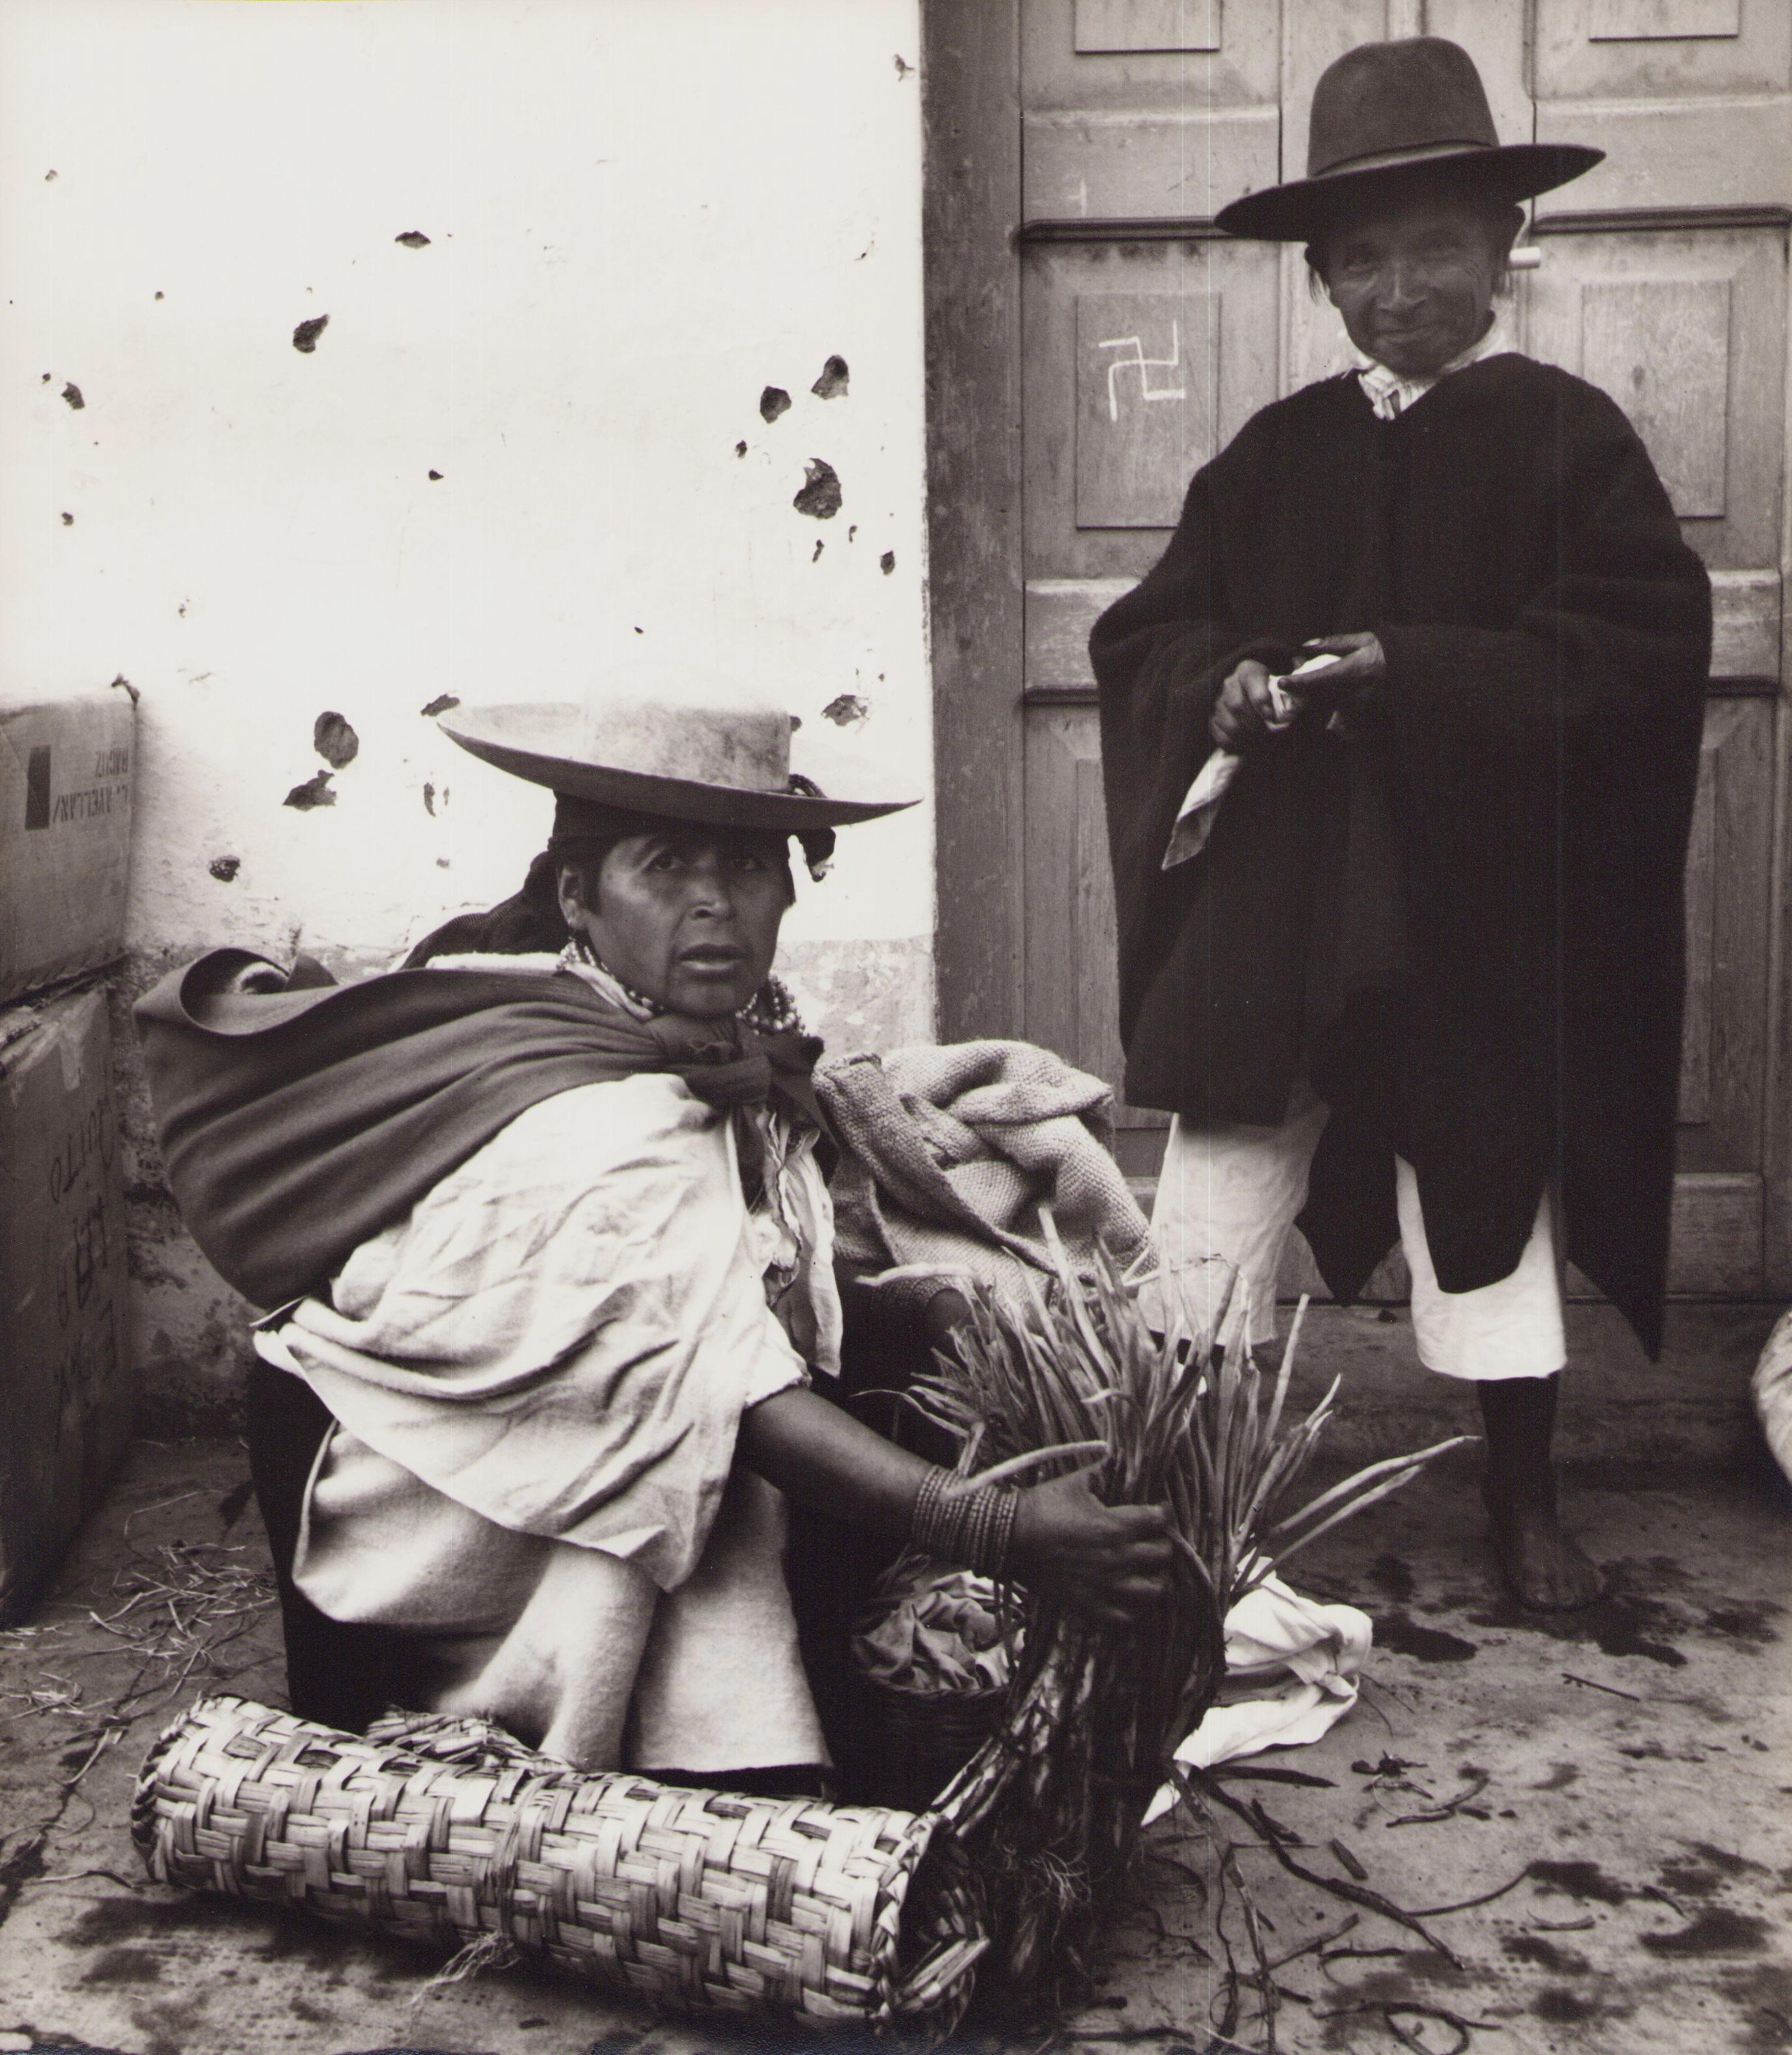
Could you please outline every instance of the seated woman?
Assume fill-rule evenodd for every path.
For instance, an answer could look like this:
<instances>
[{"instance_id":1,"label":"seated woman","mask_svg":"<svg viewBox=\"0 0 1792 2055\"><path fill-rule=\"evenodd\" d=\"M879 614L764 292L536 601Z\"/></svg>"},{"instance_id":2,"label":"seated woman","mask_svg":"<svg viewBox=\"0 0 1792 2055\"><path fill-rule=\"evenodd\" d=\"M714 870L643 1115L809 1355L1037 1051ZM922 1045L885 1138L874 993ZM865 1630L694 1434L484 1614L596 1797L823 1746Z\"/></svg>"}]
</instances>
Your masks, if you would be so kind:
<instances>
[{"instance_id":1,"label":"seated woman","mask_svg":"<svg viewBox=\"0 0 1792 2055\"><path fill-rule=\"evenodd\" d=\"M577 1766L748 1789L814 1788L828 1754L803 1669L782 1566L785 1494L970 1567L1056 1585L1073 1603L1110 1620L1141 1617L1164 1588L1170 1547L1158 1509L1103 1507L1077 1477L943 1500L943 1472L876 1434L809 1387L838 1367L841 1323L809 1039L770 969L792 886L786 842L894 809L822 799L790 779L786 713L735 700L707 680L661 676L585 706L462 709L445 728L476 755L557 792L553 837L516 901L433 937L404 970L341 988L304 958L289 976L241 952L221 952L160 985L138 1008L172 1187L200 1245L226 1277L271 1311L258 1325L249 1420L252 1469L277 1560L295 1710L356 1726L388 1706L482 1714Z\"/></svg>"}]
</instances>

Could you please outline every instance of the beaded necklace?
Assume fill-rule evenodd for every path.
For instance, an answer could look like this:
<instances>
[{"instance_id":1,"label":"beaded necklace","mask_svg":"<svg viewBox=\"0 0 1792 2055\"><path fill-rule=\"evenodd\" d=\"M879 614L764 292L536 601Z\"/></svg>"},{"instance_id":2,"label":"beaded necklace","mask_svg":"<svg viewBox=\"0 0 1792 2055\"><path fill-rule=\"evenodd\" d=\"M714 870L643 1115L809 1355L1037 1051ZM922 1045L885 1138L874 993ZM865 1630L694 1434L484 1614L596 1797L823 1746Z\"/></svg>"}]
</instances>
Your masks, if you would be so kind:
<instances>
[{"instance_id":1,"label":"beaded necklace","mask_svg":"<svg viewBox=\"0 0 1792 2055\"><path fill-rule=\"evenodd\" d=\"M777 977L769 977L746 1006L733 1016L741 1025L758 1035L767 1036L786 1031L804 1031L800 1013L788 988ZM597 954L585 936L573 935L560 954L560 967L575 972L594 969L614 986L632 1010L642 1018L652 1018L667 1011L664 1005L626 984Z\"/></svg>"}]
</instances>

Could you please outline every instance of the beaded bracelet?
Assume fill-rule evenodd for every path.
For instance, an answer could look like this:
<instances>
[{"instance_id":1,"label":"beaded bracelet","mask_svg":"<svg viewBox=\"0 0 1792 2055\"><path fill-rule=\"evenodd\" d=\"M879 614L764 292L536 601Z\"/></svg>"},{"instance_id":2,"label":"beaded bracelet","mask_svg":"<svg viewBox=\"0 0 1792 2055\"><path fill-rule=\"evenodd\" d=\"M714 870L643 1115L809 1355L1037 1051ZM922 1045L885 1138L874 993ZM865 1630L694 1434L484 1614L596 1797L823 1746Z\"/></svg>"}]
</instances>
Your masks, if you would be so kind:
<instances>
[{"instance_id":1,"label":"beaded bracelet","mask_svg":"<svg viewBox=\"0 0 1792 2055\"><path fill-rule=\"evenodd\" d=\"M953 1563L994 1579L1005 1576L1018 1510L1018 1493L991 1485L965 1488L950 1471L937 1467L930 1469L917 1494L911 1518L910 1538L916 1550L930 1557Z\"/></svg>"}]
</instances>

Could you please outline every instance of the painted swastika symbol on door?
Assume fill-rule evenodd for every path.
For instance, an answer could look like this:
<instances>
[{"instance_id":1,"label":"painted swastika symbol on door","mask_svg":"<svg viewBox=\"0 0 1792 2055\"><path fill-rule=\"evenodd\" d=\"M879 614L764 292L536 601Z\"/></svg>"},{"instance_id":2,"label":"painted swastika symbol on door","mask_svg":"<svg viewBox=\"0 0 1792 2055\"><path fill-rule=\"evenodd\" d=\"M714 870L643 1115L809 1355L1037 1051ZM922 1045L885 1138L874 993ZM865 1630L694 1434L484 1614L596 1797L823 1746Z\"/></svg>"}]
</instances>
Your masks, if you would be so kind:
<instances>
[{"instance_id":1,"label":"painted swastika symbol on door","mask_svg":"<svg viewBox=\"0 0 1792 2055\"><path fill-rule=\"evenodd\" d=\"M1172 319L1171 349L1168 357L1146 357L1139 335L1099 341L1096 346L1101 350L1129 350L1132 354L1112 359L1106 369L1109 421L1117 422L1120 416L1117 377L1120 372L1136 369L1139 373L1140 396L1146 402L1180 401L1187 397L1187 389L1184 385L1154 387L1150 375L1152 370L1180 371L1180 323Z\"/></svg>"}]
</instances>

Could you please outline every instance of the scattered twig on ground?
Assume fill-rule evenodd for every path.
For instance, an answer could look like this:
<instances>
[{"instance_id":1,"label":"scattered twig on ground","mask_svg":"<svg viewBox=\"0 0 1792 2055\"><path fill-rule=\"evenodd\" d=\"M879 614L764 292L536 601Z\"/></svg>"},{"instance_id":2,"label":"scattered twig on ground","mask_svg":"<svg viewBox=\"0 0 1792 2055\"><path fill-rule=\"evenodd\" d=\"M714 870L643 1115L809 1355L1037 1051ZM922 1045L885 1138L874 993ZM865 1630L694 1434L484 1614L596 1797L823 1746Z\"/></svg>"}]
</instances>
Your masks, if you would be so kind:
<instances>
[{"instance_id":1,"label":"scattered twig on ground","mask_svg":"<svg viewBox=\"0 0 1792 2055\"><path fill-rule=\"evenodd\" d=\"M1207 1876L1189 1864L1160 1848L1150 1848L1146 1852L1148 1859L1160 1862L1176 1872L1187 1887L1197 1891L1204 1903L1211 1888Z\"/></svg>"},{"instance_id":2,"label":"scattered twig on ground","mask_svg":"<svg viewBox=\"0 0 1792 2055\"><path fill-rule=\"evenodd\" d=\"M1361 1915L1350 1914L1336 1927L1322 1932L1271 1961L1268 1966L1273 1970L1281 1969L1306 1954L1325 1949L1361 1925Z\"/></svg>"},{"instance_id":3,"label":"scattered twig on ground","mask_svg":"<svg viewBox=\"0 0 1792 2055\"><path fill-rule=\"evenodd\" d=\"M1278 2055L1277 2022L1277 1989L1262 1935L1262 1923L1253 1896L1237 1864L1235 1850L1229 1842L1222 1860L1223 1868L1229 1865L1237 1887L1247 1934L1256 1966L1253 1979L1259 1993L1265 2038L1264 2055Z\"/></svg>"},{"instance_id":4,"label":"scattered twig on ground","mask_svg":"<svg viewBox=\"0 0 1792 2055\"><path fill-rule=\"evenodd\" d=\"M1226 1931L1224 1919L1229 1883L1238 1873L1230 1842L1227 1843L1219 1872L1219 1891L1214 1909L1214 1929L1225 1957L1226 1967L1219 1991L1223 2004L1218 2021L1215 2021L1213 2001L1210 1998L1207 2009L1208 2020L1223 2038L1229 2038L1238 2024L1240 2009L1239 1980L1231 1939Z\"/></svg>"},{"instance_id":5,"label":"scattered twig on ground","mask_svg":"<svg viewBox=\"0 0 1792 2055\"><path fill-rule=\"evenodd\" d=\"M1424 1927L1420 1919L1366 1886L1325 1876L1296 1862L1276 1833L1273 1823L1211 1783L1206 1786L1210 1795L1266 1836L1266 1843L1284 1868L1300 1879L1344 1899L1376 1912L1413 1932L1457 1968L1463 1966L1454 1951Z\"/></svg>"},{"instance_id":6,"label":"scattered twig on ground","mask_svg":"<svg viewBox=\"0 0 1792 2055\"><path fill-rule=\"evenodd\" d=\"M1632 1702L1639 1703L1644 1702L1640 1694L1573 1673L1563 1672L1564 1682L1574 1685L1596 1690Z\"/></svg>"},{"instance_id":7,"label":"scattered twig on ground","mask_svg":"<svg viewBox=\"0 0 1792 2055\"><path fill-rule=\"evenodd\" d=\"M1102 2028L1073 2028L1060 2029L1046 2045L1057 2041L1081 2043L1135 2043L1156 2039L1181 2042L1187 2038L1183 2029L1164 2025ZM1256 2051L1240 2050L1240 2055L1256 2055ZM1214 2044L1203 2054L1211 2055Z\"/></svg>"},{"instance_id":8,"label":"scattered twig on ground","mask_svg":"<svg viewBox=\"0 0 1792 2055\"><path fill-rule=\"evenodd\" d=\"M132 1524L138 1519L162 1510L200 1495L199 1489L195 1487L153 1504L134 1509L122 1522L121 1533L128 1538Z\"/></svg>"},{"instance_id":9,"label":"scattered twig on ground","mask_svg":"<svg viewBox=\"0 0 1792 2055\"><path fill-rule=\"evenodd\" d=\"M1379 1706L1373 1702L1373 1694L1384 1694L1404 1712L1410 1713L1412 1709L1412 1704L1400 1695L1400 1692L1384 1680L1365 1674L1359 1681L1362 1688L1358 1702L1373 1711L1392 1734L1396 1731L1392 1722Z\"/></svg>"},{"instance_id":10,"label":"scattered twig on ground","mask_svg":"<svg viewBox=\"0 0 1792 2055\"><path fill-rule=\"evenodd\" d=\"M1337 1789L1335 1780L1296 1769L1269 1765L1227 1764L1212 1768L1207 1773L1218 1780L1227 1781L1274 1781L1310 1788Z\"/></svg>"},{"instance_id":11,"label":"scattered twig on ground","mask_svg":"<svg viewBox=\"0 0 1792 2055\"><path fill-rule=\"evenodd\" d=\"M1573 1932L1591 1930L1597 1923L1590 1914L1569 1921L1557 1922L1534 1919L1530 1923L1535 1930L1546 1932Z\"/></svg>"},{"instance_id":12,"label":"scattered twig on ground","mask_svg":"<svg viewBox=\"0 0 1792 2055\"><path fill-rule=\"evenodd\" d=\"M74 1871L39 1876L22 1879L19 1887L22 1889L66 1883L96 1878L106 1879L135 1894L143 1887L110 1868L91 1868Z\"/></svg>"},{"instance_id":13,"label":"scattered twig on ground","mask_svg":"<svg viewBox=\"0 0 1792 2055\"><path fill-rule=\"evenodd\" d=\"M1394 2037L1405 2046L1417 2050L1419 2055L1464 2055L1474 2030L1501 2031L1503 2022L1467 2018L1440 2005L1409 2000L1373 2000L1335 2008L1315 2018L1327 2020L1373 2013L1380 2014ZM1435 2019L1452 2028L1460 2037L1454 2048L1447 2051L1435 2051L1399 2026L1395 2016L1397 2013Z\"/></svg>"},{"instance_id":14,"label":"scattered twig on ground","mask_svg":"<svg viewBox=\"0 0 1792 2055\"><path fill-rule=\"evenodd\" d=\"M1414 2055L1439 2055L1428 2045L1401 2025L1392 2009L1384 2008L1383 2013L1384 2021L1391 2034ZM1467 2027L1452 2026L1459 2038L1446 2055L1463 2055L1472 2038Z\"/></svg>"},{"instance_id":15,"label":"scattered twig on ground","mask_svg":"<svg viewBox=\"0 0 1792 2055\"><path fill-rule=\"evenodd\" d=\"M1136 1916L1149 1923L1155 1929L1157 1938L1161 1943L1190 1949L1198 1959L1204 1961L1209 1959L1197 1936L1177 1932L1169 1927L1162 1914L1148 1899L1139 1903L1133 1907Z\"/></svg>"},{"instance_id":16,"label":"scattered twig on ground","mask_svg":"<svg viewBox=\"0 0 1792 2055\"><path fill-rule=\"evenodd\" d=\"M1692 1915L1686 1907L1660 1886L1651 1884L1642 1887L1638 1894L1641 1897L1652 1899L1665 1906L1683 1921L1690 1920Z\"/></svg>"},{"instance_id":17,"label":"scattered twig on ground","mask_svg":"<svg viewBox=\"0 0 1792 2055\"><path fill-rule=\"evenodd\" d=\"M71 1776L61 1781L61 1788L65 1793L73 1791L104 1751L115 1742L128 1728L128 1721L108 1724L95 1741L89 1753Z\"/></svg>"},{"instance_id":18,"label":"scattered twig on ground","mask_svg":"<svg viewBox=\"0 0 1792 2055\"><path fill-rule=\"evenodd\" d=\"M1470 1773L1466 1787L1455 1796L1426 1811L1400 1816L1385 1823L1390 1828L1418 1824L1436 1824L1451 1819L1462 1811L1475 1814L1471 1801L1485 1791L1491 1780L1488 1773L1482 1771Z\"/></svg>"},{"instance_id":19,"label":"scattered twig on ground","mask_svg":"<svg viewBox=\"0 0 1792 2055\"><path fill-rule=\"evenodd\" d=\"M1430 1918L1479 1907L1500 1898L1514 1888L1530 1875L1528 1865L1506 1883L1487 1892L1467 1900L1420 1910L1415 1913L1415 1917Z\"/></svg>"},{"instance_id":20,"label":"scattered twig on ground","mask_svg":"<svg viewBox=\"0 0 1792 2055\"><path fill-rule=\"evenodd\" d=\"M1328 1848L1349 1876L1359 1883L1367 1881L1368 1872L1350 1849L1338 1839L1334 1838L1328 1843Z\"/></svg>"}]
</instances>

